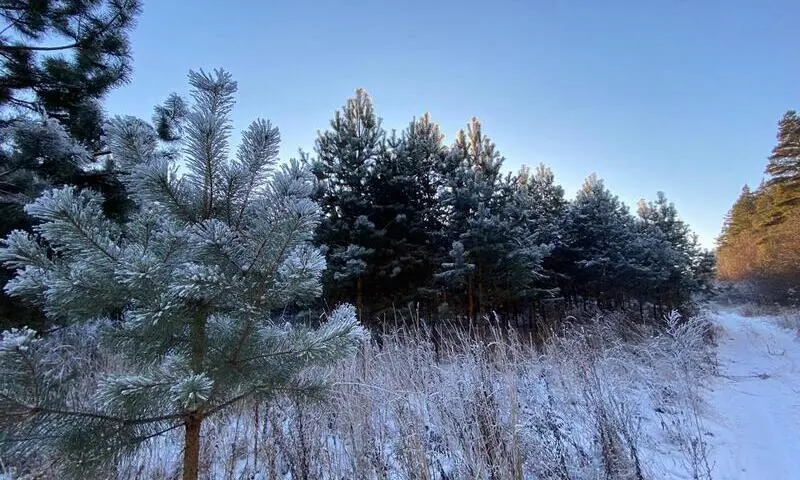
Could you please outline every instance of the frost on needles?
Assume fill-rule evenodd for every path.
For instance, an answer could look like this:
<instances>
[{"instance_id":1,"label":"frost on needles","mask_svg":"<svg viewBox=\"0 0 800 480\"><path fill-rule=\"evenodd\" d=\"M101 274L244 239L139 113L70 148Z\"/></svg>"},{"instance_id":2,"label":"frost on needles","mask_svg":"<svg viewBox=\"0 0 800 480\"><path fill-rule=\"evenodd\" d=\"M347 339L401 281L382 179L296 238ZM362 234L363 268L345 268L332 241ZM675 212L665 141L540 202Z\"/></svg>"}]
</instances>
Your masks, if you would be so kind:
<instances>
[{"instance_id":1,"label":"frost on needles","mask_svg":"<svg viewBox=\"0 0 800 480\"><path fill-rule=\"evenodd\" d=\"M324 379L306 374L308 367L326 366L352 353L365 334L349 304L337 308L317 327L291 324L272 315L288 306L301 304L321 294L320 279L326 260L310 242L321 215L318 206L310 200L314 178L302 162L276 163L280 134L268 121L256 120L245 130L235 158L229 158L228 145L236 84L225 71L190 72L191 101L173 128L181 137L165 145L152 125L134 117L116 117L107 127L107 140L121 177L138 207L124 224L112 222L103 214L100 194L67 186L48 191L24 209L35 221L34 234L14 230L5 240L0 259L17 272L5 291L40 306L55 324L97 323L99 342L122 359L99 376L57 374L57 344L26 329L5 332L0 343L0 449L45 455L56 452L74 472L109 472L117 455L134 449L143 440L176 429L184 430L184 478L197 478L201 424L206 418L237 404L265 401L281 393L317 394L323 391Z\"/></svg>"}]
</instances>

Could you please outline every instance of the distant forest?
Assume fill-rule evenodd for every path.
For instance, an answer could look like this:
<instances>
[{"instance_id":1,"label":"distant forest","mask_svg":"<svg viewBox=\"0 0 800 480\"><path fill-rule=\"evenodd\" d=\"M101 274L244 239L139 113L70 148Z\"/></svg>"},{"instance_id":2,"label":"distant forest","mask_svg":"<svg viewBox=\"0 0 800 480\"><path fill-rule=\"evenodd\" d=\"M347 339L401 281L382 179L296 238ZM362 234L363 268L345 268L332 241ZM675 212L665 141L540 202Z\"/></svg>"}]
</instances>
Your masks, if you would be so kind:
<instances>
[{"instance_id":1,"label":"distant forest","mask_svg":"<svg viewBox=\"0 0 800 480\"><path fill-rule=\"evenodd\" d=\"M800 280L800 116L794 111L788 111L779 122L777 141L766 166L766 179L753 191L746 184L726 218L717 251L718 274L721 279L735 281L748 281L758 288L764 299L779 301L789 301L798 299Z\"/></svg>"}]
</instances>

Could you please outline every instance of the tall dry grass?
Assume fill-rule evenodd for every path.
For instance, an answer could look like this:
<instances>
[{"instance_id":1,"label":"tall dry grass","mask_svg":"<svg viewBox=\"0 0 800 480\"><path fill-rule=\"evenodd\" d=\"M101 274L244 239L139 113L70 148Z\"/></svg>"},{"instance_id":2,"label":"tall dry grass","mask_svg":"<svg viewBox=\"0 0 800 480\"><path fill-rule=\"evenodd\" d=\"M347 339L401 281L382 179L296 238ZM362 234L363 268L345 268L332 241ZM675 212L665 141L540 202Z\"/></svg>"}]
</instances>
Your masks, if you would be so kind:
<instances>
[{"instance_id":1,"label":"tall dry grass","mask_svg":"<svg viewBox=\"0 0 800 480\"><path fill-rule=\"evenodd\" d=\"M328 371L308 372L327 376L334 384L328 401L310 405L291 398L278 398L266 405L246 405L208 422L203 432L203 476L210 479L510 479L657 479L680 473L695 478L708 478L707 447L703 434L700 384L714 370L708 323L701 317L682 321L673 315L661 329L643 326L616 314L581 323L565 323L560 333L538 347L512 329L491 322L467 332L458 329L426 327L419 319L385 332L363 346L356 357ZM135 456L119 460L110 478L179 478L181 438L178 433L148 441Z\"/></svg>"}]
</instances>

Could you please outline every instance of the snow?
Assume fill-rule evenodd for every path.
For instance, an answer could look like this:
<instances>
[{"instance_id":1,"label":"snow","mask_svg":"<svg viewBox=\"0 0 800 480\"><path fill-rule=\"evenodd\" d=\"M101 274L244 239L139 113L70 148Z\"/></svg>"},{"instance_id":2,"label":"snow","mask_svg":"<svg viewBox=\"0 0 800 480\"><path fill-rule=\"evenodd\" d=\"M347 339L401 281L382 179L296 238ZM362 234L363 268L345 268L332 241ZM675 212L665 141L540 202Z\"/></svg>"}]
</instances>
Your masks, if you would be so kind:
<instances>
[{"instance_id":1,"label":"snow","mask_svg":"<svg viewBox=\"0 0 800 480\"><path fill-rule=\"evenodd\" d=\"M710 451L713 478L717 480L740 479L800 479L800 343L795 331L781 328L769 317L745 317L733 310L721 310L714 318L720 328L718 353L719 371L707 399L708 409L704 423L707 431L711 434Z\"/></svg>"}]
</instances>

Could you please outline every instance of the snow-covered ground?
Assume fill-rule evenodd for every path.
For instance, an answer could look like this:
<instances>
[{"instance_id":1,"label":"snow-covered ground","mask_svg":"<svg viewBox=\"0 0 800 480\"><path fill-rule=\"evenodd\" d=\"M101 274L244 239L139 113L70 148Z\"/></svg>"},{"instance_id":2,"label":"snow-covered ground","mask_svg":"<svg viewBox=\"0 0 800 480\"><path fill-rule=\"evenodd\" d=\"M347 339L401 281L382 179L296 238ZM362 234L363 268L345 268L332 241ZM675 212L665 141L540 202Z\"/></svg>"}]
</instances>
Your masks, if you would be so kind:
<instances>
[{"instance_id":1,"label":"snow-covered ground","mask_svg":"<svg viewBox=\"0 0 800 480\"><path fill-rule=\"evenodd\" d=\"M718 341L719 376L715 378L707 399L708 404L704 424L711 437L708 441L713 478L717 480L740 479L778 480L800 479L800 343L796 331L779 327L774 319L769 317L745 317L730 309L723 309L714 316L720 330Z\"/></svg>"}]
</instances>

